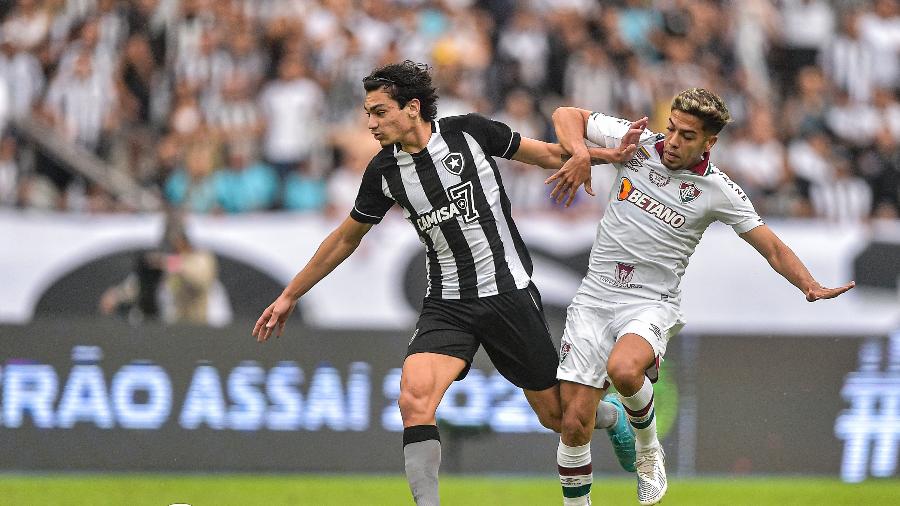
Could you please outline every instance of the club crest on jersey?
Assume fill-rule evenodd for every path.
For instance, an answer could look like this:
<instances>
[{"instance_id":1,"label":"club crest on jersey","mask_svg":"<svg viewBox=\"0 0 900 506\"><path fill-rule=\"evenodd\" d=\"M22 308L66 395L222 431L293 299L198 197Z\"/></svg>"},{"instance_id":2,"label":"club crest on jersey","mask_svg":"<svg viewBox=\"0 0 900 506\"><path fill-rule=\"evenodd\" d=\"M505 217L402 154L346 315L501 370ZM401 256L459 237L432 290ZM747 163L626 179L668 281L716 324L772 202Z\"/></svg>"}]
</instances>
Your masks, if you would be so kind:
<instances>
[{"instance_id":1,"label":"club crest on jersey","mask_svg":"<svg viewBox=\"0 0 900 506\"><path fill-rule=\"evenodd\" d=\"M664 187L670 182L671 178L670 176L664 175L656 171L651 169L649 174L649 178L656 186L660 187Z\"/></svg>"},{"instance_id":2,"label":"club crest on jersey","mask_svg":"<svg viewBox=\"0 0 900 506\"><path fill-rule=\"evenodd\" d=\"M571 344L565 341L562 341L560 349L560 363L562 363L566 358L571 350Z\"/></svg>"},{"instance_id":3,"label":"club crest on jersey","mask_svg":"<svg viewBox=\"0 0 900 506\"><path fill-rule=\"evenodd\" d=\"M683 182L680 184L679 191L680 197L682 202L686 204L694 200L699 197L702 192L697 187L694 183L689 183Z\"/></svg>"},{"instance_id":4,"label":"club crest on jersey","mask_svg":"<svg viewBox=\"0 0 900 506\"><path fill-rule=\"evenodd\" d=\"M464 159L461 153L457 152L451 152L442 158L441 162L444 168L453 175L459 176L462 172L464 165Z\"/></svg>"},{"instance_id":5,"label":"club crest on jersey","mask_svg":"<svg viewBox=\"0 0 900 506\"><path fill-rule=\"evenodd\" d=\"M626 285L630 283L633 277L635 267L633 265L617 262L616 267L616 278L619 284Z\"/></svg>"},{"instance_id":6,"label":"club crest on jersey","mask_svg":"<svg viewBox=\"0 0 900 506\"><path fill-rule=\"evenodd\" d=\"M635 265L616 261L615 274L614 278L604 275L600 275L600 281L609 285L617 287L630 289L635 288L643 288L643 284L632 283L635 270Z\"/></svg>"},{"instance_id":7,"label":"club crest on jersey","mask_svg":"<svg viewBox=\"0 0 900 506\"><path fill-rule=\"evenodd\" d=\"M620 188L617 195L617 200L628 202L651 215L666 224L674 228L679 228L685 223L686 218L681 214L650 196L636 187L629 178L623 177L620 184Z\"/></svg>"}]
</instances>

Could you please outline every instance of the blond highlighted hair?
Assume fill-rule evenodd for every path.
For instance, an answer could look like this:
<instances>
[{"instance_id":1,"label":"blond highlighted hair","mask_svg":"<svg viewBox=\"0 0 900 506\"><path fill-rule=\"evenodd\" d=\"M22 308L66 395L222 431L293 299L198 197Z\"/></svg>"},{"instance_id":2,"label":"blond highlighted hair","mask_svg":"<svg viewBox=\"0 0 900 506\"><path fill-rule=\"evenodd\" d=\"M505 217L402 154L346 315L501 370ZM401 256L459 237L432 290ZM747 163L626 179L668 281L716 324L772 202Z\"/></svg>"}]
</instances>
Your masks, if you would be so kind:
<instances>
[{"instance_id":1,"label":"blond highlighted hair","mask_svg":"<svg viewBox=\"0 0 900 506\"><path fill-rule=\"evenodd\" d=\"M717 135L732 119L727 107L721 97L710 91L702 88L691 88L680 93L672 100L671 110L677 110L700 118L703 124L704 132L711 135Z\"/></svg>"}]
</instances>

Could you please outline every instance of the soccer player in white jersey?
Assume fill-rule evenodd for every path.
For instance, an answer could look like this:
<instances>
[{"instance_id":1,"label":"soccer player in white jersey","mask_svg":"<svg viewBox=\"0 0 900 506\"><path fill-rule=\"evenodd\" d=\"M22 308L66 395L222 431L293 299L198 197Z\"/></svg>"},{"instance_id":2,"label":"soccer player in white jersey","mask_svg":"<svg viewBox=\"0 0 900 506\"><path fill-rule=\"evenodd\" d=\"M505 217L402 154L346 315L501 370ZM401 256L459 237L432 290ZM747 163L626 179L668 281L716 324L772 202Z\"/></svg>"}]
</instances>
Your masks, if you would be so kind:
<instances>
[{"instance_id":1,"label":"soccer player in white jersey","mask_svg":"<svg viewBox=\"0 0 900 506\"><path fill-rule=\"evenodd\" d=\"M280 335L299 298L353 253L372 226L380 222L390 207L398 203L426 249L428 288L416 329L409 341L401 376L399 404L404 427L403 446L406 474L414 499L419 506L439 505L438 473L441 457L441 444L434 412L452 381L464 379L477 349L483 346L499 373L521 389L543 425L559 433L561 410L557 371L558 357L547 328L539 293L531 280L532 262L512 219L509 204L494 157L504 157L554 170L562 168L562 147L523 137L506 125L474 114L437 119L437 96L427 67L407 61L378 68L363 80L368 127L383 148L366 167L355 204L349 215L324 241L308 263L258 319L251 333L263 342L274 333ZM634 469L634 438L621 405L602 402L597 427L607 429L622 466ZM595 149L596 156L623 161L630 158L637 146Z\"/></svg>"},{"instance_id":2,"label":"soccer player in white jersey","mask_svg":"<svg viewBox=\"0 0 900 506\"><path fill-rule=\"evenodd\" d=\"M561 198L583 184L590 194L590 157L584 139L603 147L638 143L636 155L625 163L613 163L617 171L608 206L598 228L587 273L568 310L557 375L560 380L563 412L561 438L557 455L565 506L590 504L591 464L590 443L596 406L612 382L621 397L636 437L637 496L641 505L657 504L667 490L663 450L656 434L653 387L668 340L683 327L679 285L690 257L708 224L721 220L764 256L773 269L802 291L808 301L833 298L854 287L853 282L838 288L822 288L795 254L759 218L746 194L710 161L710 152L722 128L731 120L724 101L709 90L695 88L684 91L674 98L665 135L646 131L647 117L633 123L594 112L568 107L558 108L552 118L562 147L573 156L547 183L557 182L553 193Z\"/></svg>"}]
</instances>

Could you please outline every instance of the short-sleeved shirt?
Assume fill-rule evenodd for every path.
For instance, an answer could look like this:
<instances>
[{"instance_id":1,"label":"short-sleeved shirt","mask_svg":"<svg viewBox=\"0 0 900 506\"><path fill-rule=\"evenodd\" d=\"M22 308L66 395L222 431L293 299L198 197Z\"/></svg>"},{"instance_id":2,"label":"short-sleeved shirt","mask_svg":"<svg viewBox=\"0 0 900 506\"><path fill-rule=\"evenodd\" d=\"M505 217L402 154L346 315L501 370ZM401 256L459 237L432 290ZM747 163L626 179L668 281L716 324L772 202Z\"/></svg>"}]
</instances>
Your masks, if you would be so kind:
<instances>
[{"instance_id":1,"label":"short-sleeved shirt","mask_svg":"<svg viewBox=\"0 0 900 506\"><path fill-rule=\"evenodd\" d=\"M617 171L608 206L598 228L590 256L589 268L575 298L575 303L591 303L598 299L618 302L642 299L668 300L676 303L680 302L680 282L691 256L707 227L716 220L732 227L736 233L741 234L763 224L744 191L710 162L708 152L693 168L675 171L666 168L661 161L665 135L646 131L641 136L635 156L628 162L614 165ZM603 147L616 147L629 128L630 122L594 112L589 118L586 131L587 139Z\"/></svg>"},{"instance_id":2,"label":"short-sleeved shirt","mask_svg":"<svg viewBox=\"0 0 900 506\"><path fill-rule=\"evenodd\" d=\"M426 250L427 296L448 299L463 299L490 296L523 288L529 285L532 272L532 262L511 216L510 205L494 157L511 158L518 150L521 138L506 125L474 114L444 118L432 123L432 136L423 151L412 154L402 151L399 145L385 146L372 160L365 171L351 217L362 223L379 223L394 202L400 205L406 218L413 226Z\"/></svg>"}]
</instances>

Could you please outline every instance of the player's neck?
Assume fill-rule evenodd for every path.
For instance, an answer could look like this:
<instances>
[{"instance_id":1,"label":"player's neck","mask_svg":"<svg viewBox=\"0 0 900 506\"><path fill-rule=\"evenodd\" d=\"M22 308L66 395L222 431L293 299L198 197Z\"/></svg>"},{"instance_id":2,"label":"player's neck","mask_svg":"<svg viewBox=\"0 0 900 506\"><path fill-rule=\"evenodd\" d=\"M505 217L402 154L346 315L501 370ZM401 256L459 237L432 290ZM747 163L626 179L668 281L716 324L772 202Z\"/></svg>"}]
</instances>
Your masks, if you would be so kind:
<instances>
[{"instance_id":1,"label":"player's neck","mask_svg":"<svg viewBox=\"0 0 900 506\"><path fill-rule=\"evenodd\" d=\"M414 126L400 142L401 149L408 153L414 154L422 151L427 145L430 140L432 133L432 122L419 119Z\"/></svg>"}]
</instances>

